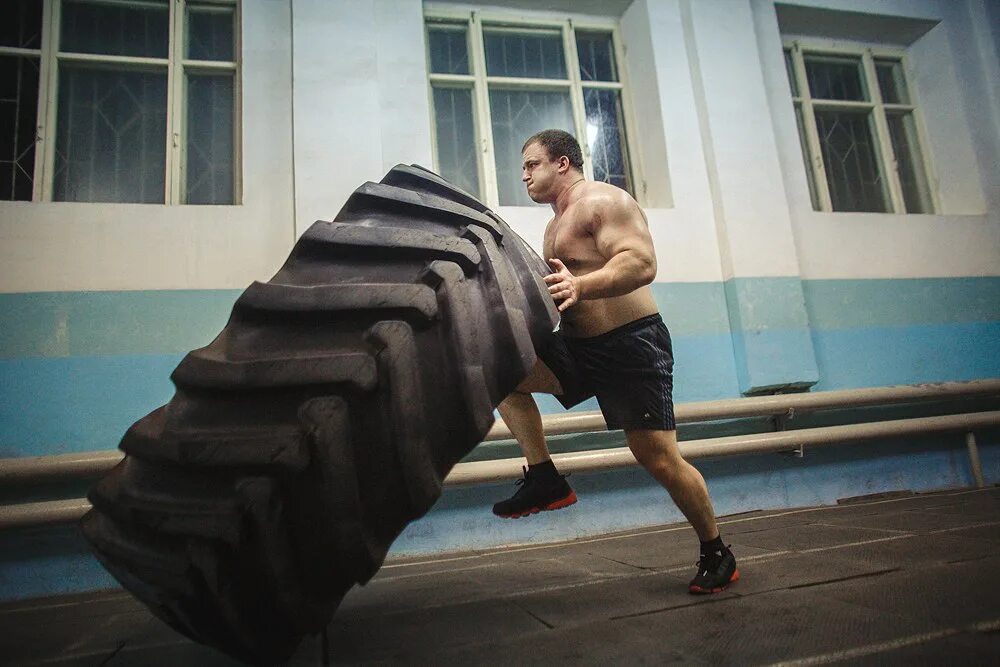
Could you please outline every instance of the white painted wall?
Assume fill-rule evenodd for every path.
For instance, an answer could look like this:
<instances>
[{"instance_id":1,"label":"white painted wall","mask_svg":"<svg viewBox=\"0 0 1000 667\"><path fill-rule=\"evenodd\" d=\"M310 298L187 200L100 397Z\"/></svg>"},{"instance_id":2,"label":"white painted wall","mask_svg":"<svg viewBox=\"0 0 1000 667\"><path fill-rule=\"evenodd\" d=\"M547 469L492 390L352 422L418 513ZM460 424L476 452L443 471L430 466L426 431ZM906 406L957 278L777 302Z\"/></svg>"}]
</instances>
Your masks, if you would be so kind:
<instances>
[{"instance_id":1,"label":"white painted wall","mask_svg":"<svg viewBox=\"0 0 1000 667\"><path fill-rule=\"evenodd\" d=\"M130 204L0 202L0 292L222 288L245 287L252 279L269 279L287 255L294 238L291 145L291 53L289 4L283 0L247 0L243 7L243 156L244 201L240 206L177 206Z\"/></svg>"},{"instance_id":2,"label":"white painted wall","mask_svg":"<svg viewBox=\"0 0 1000 667\"><path fill-rule=\"evenodd\" d=\"M782 38L777 29L773 0L752 0L765 88L771 108L771 122L779 151L781 168L803 279L952 277L1000 274L1000 213L996 131L987 90L996 83L985 79L991 65L983 59L985 29L973 41L965 3L927 0L908 2L889 0L875 4L858 0L790 0L787 4L856 11L872 11L904 17L937 21L937 25L909 47L911 74L926 130L926 141L936 179L941 208L940 215L825 213L813 211L780 48ZM819 40L826 44L847 43Z\"/></svg>"},{"instance_id":3,"label":"white painted wall","mask_svg":"<svg viewBox=\"0 0 1000 667\"><path fill-rule=\"evenodd\" d=\"M295 200L297 236L306 230L316 219L332 220L351 193L366 180L378 181L396 163L432 164L429 105L422 7L420 0L354 0L350 2L331 2L327 0L293 0L294 59Z\"/></svg>"},{"instance_id":4,"label":"white painted wall","mask_svg":"<svg viewBox=\"0 0 1000 667\"><path fill-rule=\"evenodd\" d=\"M943 215L827 214L812 212L781 54L773 0L634 0L621 19L644 173L654 188L647 211L659 259L659 281L718 281L734 276L794 276L832 278L996 275L1000 269L999 76L997 29L982 22L998 15L997 0L787 0L805 6L877 11L941 23L911 46L915 81L928 132L928 143L940 184ZM316 219L333 218L351 192L365 180L377 180L396 162L431 164L431 137L421 0L292 0L245 0L243 14L244 204L222 207L0 202L0 291L238 288L274 273L298 235ZM538 250L549 211L545 208L507 208L499 212Z\"/></svg>"}]
</instances>

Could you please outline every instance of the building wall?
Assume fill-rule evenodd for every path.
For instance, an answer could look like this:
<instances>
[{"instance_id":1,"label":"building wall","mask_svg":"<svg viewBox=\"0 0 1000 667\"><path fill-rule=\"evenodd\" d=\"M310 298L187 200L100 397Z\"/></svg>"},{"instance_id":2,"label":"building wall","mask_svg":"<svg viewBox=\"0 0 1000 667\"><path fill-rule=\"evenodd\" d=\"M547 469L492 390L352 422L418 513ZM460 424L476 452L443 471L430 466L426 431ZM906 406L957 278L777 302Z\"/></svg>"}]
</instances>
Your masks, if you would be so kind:
<instances>
[{"instance_id":1,"label":"building wall","mask_svg":"<svg viewBox=\"0 0 1000 667\"><path fill-rule=\"evenodd\" d=\"M827 0L792 0L777 9L773 0L634 0L620 16L646 192L645 203L660 266L653 290L674 338L676 402L725 398L783 387L826 389L1000 377L1000 69L995 0ZM0 458L111 449L131 422L171 398L170 372L186 351L208 343L225 323L233 302L249 281L269 278L313 219L331 219L353 189L401 162L431 164L432 149L420 0L360 0L346 4L316 0L245 0L243 14L244 203L235 207L0 203ZM939 215L824 214L812 210L783 62L778 12L790 6L803 12L831 10L880 15L909 53L941 205ZM702 464L720 512L828 502L847 495L897 488L925 489L969 483L959 442L918 442L919 456L910 456L902 443L833 450L800 463L768 457ZM578 508L521 524L495 522L487 506L511 490L501 486L448 491L437 508L402 534L394 553L419 553L584 535L679 518L639 470L574 477L585 499ZM18 537L0 536L4 543L0 599L112 584L93 560L53 538L37 549ZM504 207L498 212L538 250L549 209ZM825 43L860 42L848 19L826 23ZM996 446L983 449L989 479L1000 481ZM539 396L542 412L560 411L554 399ZM621 434L609 434L599 444L619 447Z\"/></svg>"}]
</instances>

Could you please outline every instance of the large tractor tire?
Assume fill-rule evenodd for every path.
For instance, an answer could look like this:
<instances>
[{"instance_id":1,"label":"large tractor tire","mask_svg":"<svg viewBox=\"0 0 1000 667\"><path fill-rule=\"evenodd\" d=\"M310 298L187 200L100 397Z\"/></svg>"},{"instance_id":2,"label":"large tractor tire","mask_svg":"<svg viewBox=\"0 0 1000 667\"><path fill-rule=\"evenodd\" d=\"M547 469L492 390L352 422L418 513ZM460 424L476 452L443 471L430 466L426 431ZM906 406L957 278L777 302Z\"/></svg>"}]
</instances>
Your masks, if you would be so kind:
<instances>
[{"instance_id":1,"label":"large tractor tire","mask_svg":"<svg viewBox=\"0 0 1000 667\"><path fill-rule=\"evenodd\" d=\"M494 212L422 167L397 166L379 183L366 183L351 196L334 222L317 221L295 245L288 260L269 283L253 283L236 301L229 323L210 345L187 354L171 376L177 390L171 401L135 423L120 442L126 458L90 491L93 508L82 520L82 530L106 568L162 620L189 637L251 663L277 663L292 655L303 636L321 632L352 585L366 583L382 564L389 547L407 523L425 514L441 494L443 478L485 435L494 422L493 409L528 374L536 359L534 350L555 328L559 318L541 278L548 271L544 263Z\"/></svg>"}]
</instances>

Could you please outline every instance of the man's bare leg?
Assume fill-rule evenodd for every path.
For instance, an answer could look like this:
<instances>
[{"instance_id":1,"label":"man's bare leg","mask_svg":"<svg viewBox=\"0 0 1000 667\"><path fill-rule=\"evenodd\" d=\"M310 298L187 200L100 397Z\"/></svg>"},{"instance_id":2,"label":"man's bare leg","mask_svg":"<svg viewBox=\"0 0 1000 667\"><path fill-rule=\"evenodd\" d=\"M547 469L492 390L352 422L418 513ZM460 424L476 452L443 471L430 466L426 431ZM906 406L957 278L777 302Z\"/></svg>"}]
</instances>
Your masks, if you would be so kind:
<instances>
[{"instance_id":1,"label":"man's bare leg","mask_svg":"<svg viewBox=\"0 0 1000 667\"><path fill-rule=\"evenodd\" d=\"M515 390L497 408L504 421L518 442L529 465L535 465L551 459L544 436L542 421L537 405L531 393Z\"/></svg>"},{"instance_id":2,"label":"man's bare leg","mask_svg":"<svg viewBox=\"0 0 1000 667\"><path fill-rule=\"evenodd\" d=\"M696 531L701 542L699 568L694 579L689 583L689 592L698 594L722 592L730 583L737 581L740 577L735 558L727 546L723 544L714 515L714 511L703 476L680 455L675 431L630 430L625 432L629 447L637 459L666 490Z\"/></svg>"},{"instance_id":3,"label":"man's bare leg","mask_svg":"<svg viewBox=\"0 0 1000 667\"><path fill-rule=\"evenodd\" d=\"M493 512L501 517L515 518L540 511L565 507L576 502L576 496L563 477L559 475L552 462L544 436L541 416L531 393L560 394L562 389L557 379L543 362L539 360L528 377L498 406L498 410L517 441L529 465L524 481L517 493L511 498L494 505Z\"/></svg>"},{"instance_id":4,"label":"man's bare leg","mask_svg":"<svg viewBox=\"0 0 1000 667\"><path fill-rule=\"evenodd\" d=\"M551 459L545 440L540 413L531 393L561 394L562 390L558 380L549 368L539 359L528 376L518 386L497 408L506 424L518 442L530 466Z\"/></svg>"},{"instance_id":5,"label":"man's bare leg","mask_svg":"<svg viewBox=\"0 0 1000 667\"><path fill-rule=\"evenodd\" d=\"M635 457L646 469L668 492L675 503L694 528L702 542L708 542L720 536L707 486L701 473L680 456L675 431L630 430L625 432L628 444Z\"/></svg>"}]
</instances>

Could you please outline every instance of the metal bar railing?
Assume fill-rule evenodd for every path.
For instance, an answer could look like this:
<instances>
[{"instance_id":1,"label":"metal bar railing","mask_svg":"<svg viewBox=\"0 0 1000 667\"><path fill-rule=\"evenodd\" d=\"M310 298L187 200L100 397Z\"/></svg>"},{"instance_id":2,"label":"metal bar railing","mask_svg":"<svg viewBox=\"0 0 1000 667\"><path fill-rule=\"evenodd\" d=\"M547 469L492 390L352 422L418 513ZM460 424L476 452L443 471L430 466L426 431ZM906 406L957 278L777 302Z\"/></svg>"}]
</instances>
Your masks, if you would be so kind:
<instances>
[{"instance_id":1,"label":"metal bar railing","mask_svg":"<svg viewBox=\"0 0 1000 667\"><path fill-rule=\"evenodd\" d=\"M785 394L678 404L675 416L677 423L687 423L758 416L784 415L836 408L842 408L1000 395L1000 378L965 382L909 385L795 394ZM122 458L122 453L116 450L35 457L0 459L0 486L8 484L25 484L98 475L112 469ZM594 411L542 416L545 436L603 431L607 427L601 412ZM512 435L507 425L499 419L483 441L511 439Z\"/></svg>"},{"instance_id":2,"label":"metal bar railing","mask_svg":"<svg viewBox=\"0 0 1000 667\"><path fill-rule=\"evenodd\" d=\"M931 383L806 393L782 394L679 404L675 411L676 423L689 423L725 419L800 413L837 408L848 408L939 400L1000 395L1000 378L967 382ZM596 431L607 429L600 411L543 416L543 424L545 436ZM486 436L485 441L509 439L513 437L509 429L502 421L498 421Z\"/></svg>"},{"instance_id":3,"label":"metal bar railing","mask_svg":"<svg viewBox=\"0 0 1000 667\"><path fill-rule=\"evenodd\" d=\"M1000 411L983 412L885 421L713 438L680 442L679 447L684 459L690 459L794 450L802 446L819 446L873 439L942 432L969 432L978 429L1000 426ZM524 458L512 458L459 464L455 466L444 482L448 485L470 485L520 478ZM561 472L583 472L616 468L638 464L628 447L623 447L553 455L553 459Z\"/></svg>"},{"instance_id":4,"label":"metal bar railing","mask_svg":"<svg viewBox=\"0 0 1000 667\"><path fill-rule=\"evenodd\" d=\"M1000 394L1000 379L967 382L915 385L771 396L682 404L677 407L677 421L685 423L752 416L789 415L798 412L955 398L970 398ZM792 430L680 442L681 453L688 459L790 450L804 446L828 445L859 440L948 431L971 431L1000 425L1000 411L993 411ZM104 472L121 460L122 454L116 451L0 460L0 485L15 482L25 484L61 478L76 478ZM0 530L75 521L90 508L84 498L0 506ZM518 478L521 473L522 457L457 464L445 480L445 485L470 485ZM592 471L634 465L636 461L627 447L553 455L560 468L568 472ZM599 412L549 416L543 419L546 435L589 432L607 428ZM511 439L510 431L501 422L491 430L486 440Z\"/></svg>"}]
</instances>

